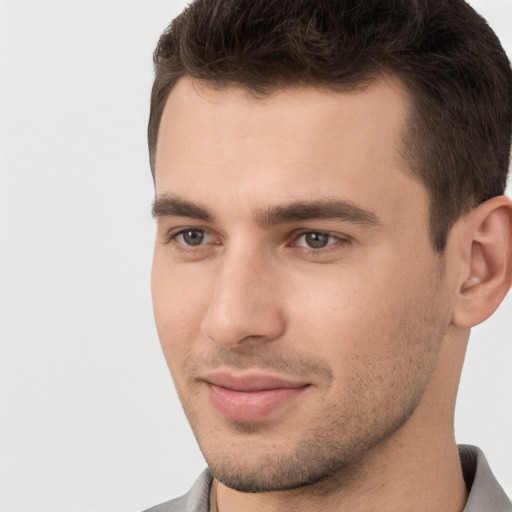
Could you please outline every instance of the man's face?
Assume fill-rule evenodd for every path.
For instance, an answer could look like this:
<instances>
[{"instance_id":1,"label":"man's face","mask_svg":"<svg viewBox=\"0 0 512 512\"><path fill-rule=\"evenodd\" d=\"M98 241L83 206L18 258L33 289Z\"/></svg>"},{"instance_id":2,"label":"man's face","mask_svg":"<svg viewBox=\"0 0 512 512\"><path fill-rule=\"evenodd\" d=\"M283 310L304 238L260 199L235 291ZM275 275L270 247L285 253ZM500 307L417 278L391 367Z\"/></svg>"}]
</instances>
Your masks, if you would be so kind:
<instances>
[{"instance_id":1,"label":"man's face","mask_svg":"<svg viewBox=\"0 0 512 512\"><path fill-rule=\"evenodd\" d=\"M440 257L433 252L428 237L428 199L424 186L412 177L398 151L408 109L407 96L398 84L381 79L362 92L347 94L308 88L286 89L258 99L237 88L212 89L183 78L170 95L161 123L156 159L156 212L158 223L152 280L155 316L162 347L185 411L211 470L219 480L241 491L264 491L288 489L323 480L369 456L376 445L389 442L412 423L411 419L425 404L424 394L434 374L440 347L450 320Z\"/></svg>"}]
</instances>

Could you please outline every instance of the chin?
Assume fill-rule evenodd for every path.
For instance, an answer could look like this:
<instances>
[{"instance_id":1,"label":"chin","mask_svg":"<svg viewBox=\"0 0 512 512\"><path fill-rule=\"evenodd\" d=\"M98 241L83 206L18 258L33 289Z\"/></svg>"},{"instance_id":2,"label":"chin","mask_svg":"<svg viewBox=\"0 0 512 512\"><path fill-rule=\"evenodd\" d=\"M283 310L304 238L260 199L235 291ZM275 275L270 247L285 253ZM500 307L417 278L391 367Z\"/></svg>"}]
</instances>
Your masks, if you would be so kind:
<instances>
[{"instance_id":1,"label":"chin","mask_svg":"<svg viewBox=\"0 0 512 512\"><path fill-rule=\"evenodd\" d=\"M250 493L258 493L286 491L328 482L341 473L350 466L357 454L342 451L339 446L335 447L325 440L321 441L302 440L293 450L283 448L279 451L275 443L264 443L268 446L257 446L257 441L253 444L248 437L241 448L233 443L219 443L217 438L216 449L201 449L210 469L215 478L224 485L239 492ZM248 430L255 427L248 424L244 424L239 427ZM224 449L219 450L222 445Z\"/></svg>"}]
</instances>

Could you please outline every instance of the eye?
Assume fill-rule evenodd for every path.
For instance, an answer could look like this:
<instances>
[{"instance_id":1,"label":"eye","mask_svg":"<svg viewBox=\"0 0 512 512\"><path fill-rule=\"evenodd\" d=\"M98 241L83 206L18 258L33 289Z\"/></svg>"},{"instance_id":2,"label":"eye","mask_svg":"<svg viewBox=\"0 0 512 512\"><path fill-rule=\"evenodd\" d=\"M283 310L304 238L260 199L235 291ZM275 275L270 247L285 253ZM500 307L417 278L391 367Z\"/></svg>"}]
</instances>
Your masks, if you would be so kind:
<instances>
[{"instance_id":1,"label":"eye","mask_svg":"<svg viewBox=\"0 0 512 512\"><path fill-rule=\"evenodd\" d=\"M194 247L206 244L207 243L211 243L213 239L212 235L206 231L201 229L187 229L178 233L173 236L174 240L180 244L190 247Z\"/></svg>"},{"instance_id":2,"label":"eye","mask_svg":"<svg viewBox=\"0 0 512 512\"><path fill-rule=\"evenodd\" d=\"M305 247L311 249L318 250L334 244L343 240L338 237L331 235L327 233L319 232L305 232L298 236L294 244L296 246L301 247Z\"/></svg>"}]
</instances>

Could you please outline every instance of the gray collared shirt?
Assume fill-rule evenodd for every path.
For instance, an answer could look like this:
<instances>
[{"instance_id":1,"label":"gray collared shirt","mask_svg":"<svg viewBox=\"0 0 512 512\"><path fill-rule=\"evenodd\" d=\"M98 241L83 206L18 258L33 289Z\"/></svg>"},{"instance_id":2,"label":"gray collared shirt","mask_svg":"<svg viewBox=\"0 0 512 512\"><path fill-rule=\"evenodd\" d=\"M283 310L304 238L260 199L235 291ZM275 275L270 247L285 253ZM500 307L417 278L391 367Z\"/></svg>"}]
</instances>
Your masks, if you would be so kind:
<instances>
[{"instance_id":1,"label":"gray collared shirt","mask_svg":"<svg viewBox=\"0 0 512 512\"><path fill-rule=\"evenodd\" d=\"M473 446L461 445L459 451L464 476L469 492L468 500L463 512L512 512L511 502L495 478L481 450ZM202 473L188 493L181 497L156 506L145 512L209 512L210 508L209 499L213 478L208 469Z\"/></svg>"}]
</instances>

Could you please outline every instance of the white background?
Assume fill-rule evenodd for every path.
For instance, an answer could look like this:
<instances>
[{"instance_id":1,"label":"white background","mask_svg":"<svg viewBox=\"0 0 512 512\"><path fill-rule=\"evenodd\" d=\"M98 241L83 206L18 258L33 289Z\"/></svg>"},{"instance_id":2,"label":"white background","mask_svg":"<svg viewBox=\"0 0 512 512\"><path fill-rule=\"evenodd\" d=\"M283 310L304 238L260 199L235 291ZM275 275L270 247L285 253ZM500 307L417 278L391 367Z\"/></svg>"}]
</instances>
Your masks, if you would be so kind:
<instances>
[{"instance_id":1,"label":"white background","mask_svg":"<svg viewBox=\"0 0 512 512\"><path fill-rule=\"evenodd\" d=\"M160 349L152 317L149 281L154 226L149 214L153 190L145 139L152 71L151 54L160 33L185 4L180 0L74 0L0 0L0 8L0 420L0 512L135 512L185 492L205 465L178 404ZM512 495L512 355L511 332L512 301L510 296L493 319L473 332L458 404L456 423L457 440L482 446L503 486ZM488 18L512 56L512 0L477 0L471 2Z\"/></svg>"}]
</instances>

